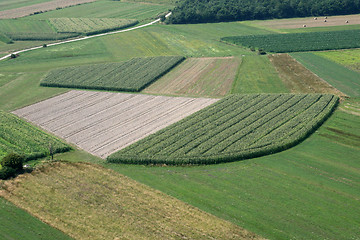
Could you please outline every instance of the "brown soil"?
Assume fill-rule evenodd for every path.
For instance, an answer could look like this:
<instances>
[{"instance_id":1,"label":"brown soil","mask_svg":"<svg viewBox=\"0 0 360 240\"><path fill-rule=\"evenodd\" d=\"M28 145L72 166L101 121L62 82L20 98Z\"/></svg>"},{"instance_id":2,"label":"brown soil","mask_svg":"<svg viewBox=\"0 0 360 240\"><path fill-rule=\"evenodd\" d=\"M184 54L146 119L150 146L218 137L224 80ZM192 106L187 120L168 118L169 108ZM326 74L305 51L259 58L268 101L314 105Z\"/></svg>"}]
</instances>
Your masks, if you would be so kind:
<instances>
[{"instance_id":1,"label":"brown soil","mask_svg":"<svg viewBox=\"0 0 360 240\"><path fill-rule=\"evenodd\" d=\"M232 57L225 57L221 58L190 58L186 60L172 71L143 91L147 93L157 94L180 95L201 96L220 97L226 95L230 90L238 68L240 63L240 59Z\"/></svg>"},{"instance_id":2,"label":"brown soil","mask_svg":"<svg viewBox=\"0 0 360 240\"><path fill-rule=\"evenodd\" d=\"M340 97L347 96L313 73L306 68L301 64L294 59L288 54L275 54L268 56L270 60L274 65L280 77L288 89L293 93L327 93L337 95Z\"/></svg>"},{"instance_id":3,"label":"brown soil","mask_svg":"<svg viewBox=\"0 0 360 240\"><path fill-rule=\"evenodd\" d=\"M317 20L313 19L316 17L301 18L291 19L268 20L267 21L257 22L256 24L263 26L264 26L275 29L286 29L299 28L303 28L303 25L306 25L306 27L323 27L332 26L349 25L360 24L360 15L346 15L342 16L331 16L326 19L323 17L317 17ZM345 22L348 21L348 23Z\"/></svg>"},{"instance_id":4,"label":"brown soil","mask_svg":"<svg viewBox=\"0 0 360 240\"><path fill-rule=\"evenodd\" d=\"M57 8L61 8L75 5L89 2L93 2L97 0L53 0L53 1L36 4L19 8L2 11L0 11L0 19L17 18L27 16L32 14L36 12L54 10Z\"/></svg>"}]
</instances>

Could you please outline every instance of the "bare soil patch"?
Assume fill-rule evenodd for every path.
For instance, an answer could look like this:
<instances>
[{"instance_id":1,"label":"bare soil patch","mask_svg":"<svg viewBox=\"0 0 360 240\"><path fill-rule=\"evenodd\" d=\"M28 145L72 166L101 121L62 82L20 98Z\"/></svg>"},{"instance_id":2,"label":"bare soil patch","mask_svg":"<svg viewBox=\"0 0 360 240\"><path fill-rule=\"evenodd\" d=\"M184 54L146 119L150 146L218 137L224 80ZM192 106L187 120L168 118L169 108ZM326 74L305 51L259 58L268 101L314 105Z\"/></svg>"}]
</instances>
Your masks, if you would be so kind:
<instances>
[{"instance_id":1,"label":"bare soil patch","mask_svg":"<svg viewBox=\"0 0 360 240\"><path fill-rule=\"evenodd\" d=\"M336 26L347 25L360 24L360 15L356 14L356 15L331 16L326 17L310 17L304 18L288 19L266 20L268 21L257 22L256 24L267 27L275 29L284 29L303 28L305 24L307 28L308 27L321 27Z\"/></svg>"},{"instance_id":2,"label":"bare soil patch","mask_svg":"<svg viewBox=\"0 0 360 240\"><path fill-rule=\"evenodd\" d=\"M113 153L191 114L217 101L217 99L197 98L171 97L117 93L86 91L71 91L66 93L24 108L15 111L14 113L58 136L97 156L104 158Z\"/></svg>"},{"instance_id":3,"label":"bare soil patch","mask_svg":"<svg viewBox=\"0 0 360 240\"><path fill-rule=\"evenodd\" d=\"M347 96L338 90L316 75L310 71L301 64L294 59L288 54L274 54L268 56L270 60L274 65L280 77L288 89L293 93L327 93L336 95L340 97Z\"/></svg>"},{"instance_id":4,"label":"bare soil patch","mask_svg":"<svg viewBox=\"0 0 360 240\"><path fill-rule=\"evenodd\" d=\"M215 97L220 97L226 95L230 90L240 63L240 59L232 57L226 57L224 58L190 58L185 60L185 61L163 77L144 90L147 93L159 94L178 95L200 96Z\"/></svg>"},{"instance_id":5,"label":"bare soil patch","mask_svg":"<svg viewBox=\"0 0 360 240\"><path fill-rule=\"evenodd\" d=\"M20 176L13 180L3 183L0 191L0 195L26 211L52 226L62 231L75 239L260 239L259 237L231 223L209 214L176 199L108 169L93 164L81 163L61 163L57 162L40 168L31 173Z\"/></svg>"},{"instance_id":6,"label":"bare soil patch","mask_svg":"<svg viewBox=\"0 0 360 240\"><path fill-rule=\"evenodd\" d=\"M53 0L53 1L36 4L19 8L2 11L0 11L0 19L17 18L27 16L37 12L42 12L51 10L55 10L57 8L69 7L70 6L97 1L95 0Z\"/></svg>"}]
</instances>

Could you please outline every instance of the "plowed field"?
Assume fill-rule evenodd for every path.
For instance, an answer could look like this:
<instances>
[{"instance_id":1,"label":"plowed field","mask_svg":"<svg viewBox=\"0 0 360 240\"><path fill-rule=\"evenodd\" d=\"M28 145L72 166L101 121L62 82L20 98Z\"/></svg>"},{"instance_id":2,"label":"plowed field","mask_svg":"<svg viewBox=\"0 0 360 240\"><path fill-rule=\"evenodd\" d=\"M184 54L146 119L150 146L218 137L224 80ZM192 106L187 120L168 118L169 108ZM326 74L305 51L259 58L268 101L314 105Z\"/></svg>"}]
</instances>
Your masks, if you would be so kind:
<instances>
[{"instance_id":1,"label":"plowed field","mask_svg":"<svg viewBox=\"0 0 360 240\"><path fill-rule=\"evenodd\" d=\"M61 95L15 111L14 113L32 122L95 155L104 158L113 153L195 112L217 101L216 99L171 97L129 94L87 91L71 91Z\"/></svg>"}]
</instances>

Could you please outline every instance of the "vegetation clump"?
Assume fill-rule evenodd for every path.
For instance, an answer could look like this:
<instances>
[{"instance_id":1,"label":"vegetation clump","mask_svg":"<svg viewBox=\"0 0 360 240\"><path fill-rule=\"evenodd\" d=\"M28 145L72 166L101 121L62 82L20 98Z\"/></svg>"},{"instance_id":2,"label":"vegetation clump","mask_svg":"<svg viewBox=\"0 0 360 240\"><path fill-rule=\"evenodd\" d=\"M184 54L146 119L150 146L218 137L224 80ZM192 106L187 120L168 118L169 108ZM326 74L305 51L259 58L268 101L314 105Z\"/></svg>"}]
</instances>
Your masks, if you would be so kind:
<instances>
[{"instance_id":1,"label":"vegetation clump","mask_svg":"<svg viewBox=\"0 0 360 240\"><path fill-rule=\"evenodd\" d=\"M25 159L24 156L14 153L10 153L7 155L1 160L0 165L1 165L0 172L0 179L7 179L15 176L15 175L23 170L23 163Z\"/></svg>"}]
</instances>

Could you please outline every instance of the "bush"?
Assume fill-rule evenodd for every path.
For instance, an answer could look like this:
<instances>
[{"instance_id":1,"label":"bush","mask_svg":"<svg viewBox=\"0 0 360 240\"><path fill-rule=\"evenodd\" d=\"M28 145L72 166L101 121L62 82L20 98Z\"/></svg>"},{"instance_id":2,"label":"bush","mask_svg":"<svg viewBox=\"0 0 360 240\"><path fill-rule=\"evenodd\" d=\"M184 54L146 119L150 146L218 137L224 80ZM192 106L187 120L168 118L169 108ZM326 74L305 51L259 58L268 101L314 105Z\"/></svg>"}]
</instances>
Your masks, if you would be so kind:
<instances>
[{"instance_id":1,"label":"bush","mask_svg":"<svg viewBox=\"0 0 360 240\"><path fill-rule=\"evenodd\" d=\"M22 156L18 154L14 153L11 153L7 155L2 159L1 164L4 167L2 168L8 167L14 169L15 171L24 169L23 168L24 156Z\"/></svg>"},{"instance_id":2,"label":"bush","mask_svg":"<svg viewBox=\"0 0 360 240\"><path fill-rule=\"evenodd\" d=\"M0 179L3 179L4 180L15 176L16 172L16 170L10 167L8 167L4 166L1 170L0 168Z\"/></svg>"}]
</instances>

